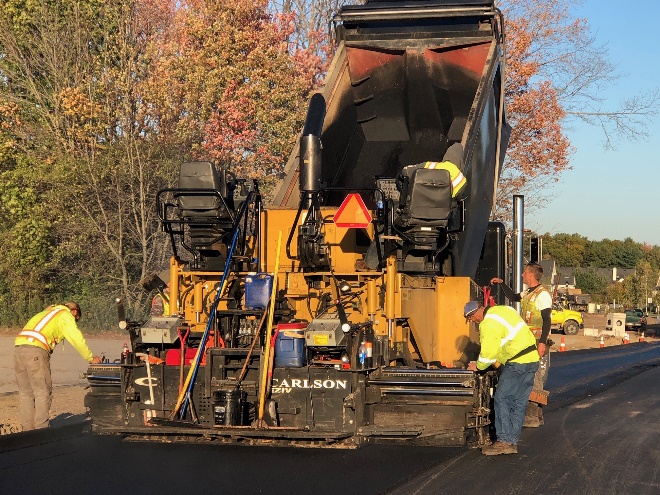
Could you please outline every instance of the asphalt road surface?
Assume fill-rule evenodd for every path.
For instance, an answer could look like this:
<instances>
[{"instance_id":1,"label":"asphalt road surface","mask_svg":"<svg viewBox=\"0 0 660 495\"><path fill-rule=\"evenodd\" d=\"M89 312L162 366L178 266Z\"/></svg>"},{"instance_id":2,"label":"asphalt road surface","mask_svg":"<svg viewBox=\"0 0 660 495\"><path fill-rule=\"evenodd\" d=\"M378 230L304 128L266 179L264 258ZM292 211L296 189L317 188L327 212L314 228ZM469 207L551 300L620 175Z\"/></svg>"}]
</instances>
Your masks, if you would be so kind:
<instances>
[{"instance_id":1,"label":"asphalt road surface","mask_svg":"<svg viewBox=\"0 0 660 495\"><path fill-rule=\"evenodd\" d=\"M358 450L303 449L138 443L123 442L117 437L78 435L75 428L49 433L51 437L31 437L25 434L11 435L13 444L0 445L0 493L101 494L119 493L160 494L182 493L255 494L415 494L636 494L659 494L660 425L658 421L660 370L660 344L636 344L609 349L554 354L549 387L552 392L545 425L540 429L524 429L518 455L484 457L479 451L460 448L420 448L397 446L371 446Z\"/></svg>"}]
</instances>

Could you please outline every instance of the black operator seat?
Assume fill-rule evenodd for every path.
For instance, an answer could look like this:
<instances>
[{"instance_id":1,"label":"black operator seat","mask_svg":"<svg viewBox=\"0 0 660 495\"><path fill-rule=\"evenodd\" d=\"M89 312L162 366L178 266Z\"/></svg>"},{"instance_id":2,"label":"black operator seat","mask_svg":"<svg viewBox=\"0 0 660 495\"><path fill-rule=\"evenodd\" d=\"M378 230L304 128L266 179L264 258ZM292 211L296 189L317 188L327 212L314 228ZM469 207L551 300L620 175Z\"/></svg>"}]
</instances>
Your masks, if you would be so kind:
<instances>
[{"instance_id":1,"label":"black operator seat","mask_svg":"<svg viewBox=\"0 0 660 495\"><path fill-rule=\"evenodd\" d=\"M201 161L197 162L186 162L181 165L178 186L179 191L175 195L181 218L185 224L189 225L191 238L194 246L209 246L218 240L225 230L232 228L232 219L222 198L226 198L227 192L227 186L226 182L211 162Z\"/></svg>"},{"instance_id":2,"label":"black operator seat","mask_svg":"<svg viewBox=\"0 0 660 495\"><path fill-rule=\"evenodd\" d=\"M400 201L395 223L399 228L424 227L446 227L453 204L452 199L452 186L448 170L426 168L424 163L404 167L399 177L400 191Z\"/></svg>"},{"instance_id":3,"label":"black operator seat","mask_svg":"<svg viewBox=\"0 0 660 495\"><path fill-rule=\"evenodd\" d=\"M454 196L451 176L448 170L439 167L439 162L426 162L414 165L409 165L403 168L397 179L397 186L400 192L399 206L394 222L397 227L405 229L427 227L446 228L452 211L456 206L456 200ZM457 142L449 148L445 154L443 162L449 161L460 168L462 157L462 146Z\"/></svg>"}]
</instances>

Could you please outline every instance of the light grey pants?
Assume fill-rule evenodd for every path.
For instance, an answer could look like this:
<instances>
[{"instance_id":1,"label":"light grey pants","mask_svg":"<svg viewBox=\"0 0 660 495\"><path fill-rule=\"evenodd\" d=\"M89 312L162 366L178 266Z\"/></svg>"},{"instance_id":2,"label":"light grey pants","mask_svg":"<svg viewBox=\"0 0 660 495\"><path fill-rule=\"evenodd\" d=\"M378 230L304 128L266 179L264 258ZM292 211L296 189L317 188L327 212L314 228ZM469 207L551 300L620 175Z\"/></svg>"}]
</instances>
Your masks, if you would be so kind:
<instances>
[{"instance_id":1,"label":"light grey pants","mask_svg":"<svg viewBox=\"0 0 660 495\"><path fill-rule=\"evenodd\" d=\"M550 365L550 350L547 346L545 355L540 359L538 371L535 374L534 385L533 390L538 391L543 391L548 378L549 371Z\"/></svg>"},{"instance_id":2,"label":"light grey pants","mask_svg":"<svg viewBox=\"0 0 660 495\"><path fill-rule=\"evenodd\" d=\"M50 364L50 355L46 350L39 347L27 345L15 346L14 361L16 379L19 391L20 403L20 417L23 431L49 427L49 418L52 399L52 384Z\"/></svg>"}]
</instances>

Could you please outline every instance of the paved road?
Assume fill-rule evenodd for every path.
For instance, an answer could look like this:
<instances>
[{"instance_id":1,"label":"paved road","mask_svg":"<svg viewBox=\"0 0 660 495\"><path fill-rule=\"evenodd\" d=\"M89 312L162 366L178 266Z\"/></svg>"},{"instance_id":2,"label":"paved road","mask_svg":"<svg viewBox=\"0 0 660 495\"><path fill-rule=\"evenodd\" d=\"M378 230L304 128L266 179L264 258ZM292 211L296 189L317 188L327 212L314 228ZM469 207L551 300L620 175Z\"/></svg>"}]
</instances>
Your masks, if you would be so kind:
<instances>
[{"instance_id":1,"label":"paved road","mask_svg":"<svg viewBox=\"0 0 660 495\"><path fill-rule=\"evenodd\" d=\"M660 425L657 414L660 407L660 396L657 385L660 380L660 369L657 364L648 370L622 383L547 415L545 426L539 429L524 430L518 456L485 457L473 450L467 450L447 461L441 461L430 469L393 491L392 495L427 495L464 493L498 495L534 494L657 495L660 491L660 480L658 469L660 458Z\"/></svg>"},{"instance_id":2,"label":"paved road","mask_svg":"<svg viewBox=\"0 0 660 495\"><path fill-rule=\"evenodd\" d=\"M626 373L624 382L605 378L601 368L613 363L616 376L620 375L619 354L611 350L565 353L553 363L557 378L563 374L580 385L582 399L568 389L552 395L554 400L565 403L547 413L544 428L524 431L519 455L486 458L479 451L459 448L416 448L397 446L371 446L357 451L331 450L281 449L204 445L171 445L122 442L116 437L74 436L38 446L20 448L0 453L0 485L2 493L103 494L132 491L144 494L159 493L285 494L290 495L313 493L317 495L342 493L427 495L440 493L503 494L660 494L658 475L660 432L655 420L660 400L656 390L660 376L660 343L626 347L618 352L625 354L629 362L625 367L638 374ZM644 363L635 367L630 361Z\"/></svg>"},{"instance_id":3,"label":"paved road","mask_svg":"<svg viewBox=\"0 0 660 495\"><path fill-rule=\"evenodd\" d=\"M562 353L553 353L551 357L551 369L547 387L551 392L551 396L548 410L554 410L562 407L624 381L637 374L647 366L658 363L660 356L660 342L647 343L623 345L601 349L591 349Z\"/></svg>"}]
</instances>

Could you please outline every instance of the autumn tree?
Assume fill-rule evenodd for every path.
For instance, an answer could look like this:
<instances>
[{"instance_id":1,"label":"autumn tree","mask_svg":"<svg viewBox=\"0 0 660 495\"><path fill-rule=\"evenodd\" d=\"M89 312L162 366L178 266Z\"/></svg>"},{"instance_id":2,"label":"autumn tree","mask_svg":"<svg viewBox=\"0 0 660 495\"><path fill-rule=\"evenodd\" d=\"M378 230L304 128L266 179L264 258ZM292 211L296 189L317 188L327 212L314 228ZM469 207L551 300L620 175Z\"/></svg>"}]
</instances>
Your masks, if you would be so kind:
<instances>
[{"instance_id":1,"label":"autumn tree","mask_svg":"<svg viewBox=\"0 0 660 495\"><path fill-rule=\"evenodd\" d=\"M177 3L172 12L172 21L153 42L151 73L145 89L155 109L154 116L161 134L181 136L181 146L191 149L194 156L209 159L242 176L257 177L272 184L281 172L302 122L306 105L322 60L307 49L290 44L294 29L293 14L283 14L273 17L267 12L267 2L259 0L222 0L210 1L191 0Z\"/></svg>"},{"instance_id":2,"label":"autumn tree","mask_svg":"<svg viewBox=\"0 0 660 495\"><path fill-rule=\"evenodd\" d=\"M4 284L0 284L0 301L12 300L27 316L28 306L74 297L90 309L84 322L96 324L113 313L111 300L121 294L138 317L145 295L137 283L146 274L166 267L170 251L155 214L156 191L175 183L180 162L196 157L210 159L238 173L273 181L283 166L301 122L307 97L316 80L320 58L292 45L292 14L271 16L264 1L217 0L213 1L125 0L106 2L98 0L72 0L29 2L13 0L4 3L0 18L0 171L4 174L0 195L13 209L0 216L0 246L6 254L0 264Z\"/></svg>"}]
</instances>

